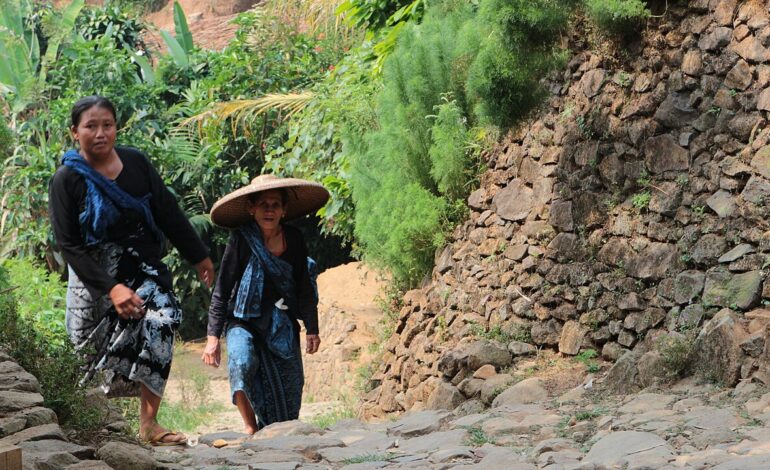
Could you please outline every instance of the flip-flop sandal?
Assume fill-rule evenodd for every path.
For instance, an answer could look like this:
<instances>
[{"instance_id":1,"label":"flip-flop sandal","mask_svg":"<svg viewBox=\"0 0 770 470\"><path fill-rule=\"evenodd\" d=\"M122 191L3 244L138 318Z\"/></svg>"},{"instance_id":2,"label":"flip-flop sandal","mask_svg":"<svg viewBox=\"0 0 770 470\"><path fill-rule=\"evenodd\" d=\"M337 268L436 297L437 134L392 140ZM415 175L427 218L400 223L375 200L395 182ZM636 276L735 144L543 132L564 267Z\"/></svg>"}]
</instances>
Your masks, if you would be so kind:
<instances>
[{"instance_id":1,"label":"flip-flop sandal","mask_svg":"<svg viewBox=\"0 0 770 470\"><path fill-rule=\"evenodd\" d=\"M163 441L163 437L164 438L168 436L178 435L182 435L178 433L173 431L162 431L155 435L147 441L148 444L155 447L166 446L170 446L187 445L187 439L179 441Z\"/></svg>"}]
</instances>

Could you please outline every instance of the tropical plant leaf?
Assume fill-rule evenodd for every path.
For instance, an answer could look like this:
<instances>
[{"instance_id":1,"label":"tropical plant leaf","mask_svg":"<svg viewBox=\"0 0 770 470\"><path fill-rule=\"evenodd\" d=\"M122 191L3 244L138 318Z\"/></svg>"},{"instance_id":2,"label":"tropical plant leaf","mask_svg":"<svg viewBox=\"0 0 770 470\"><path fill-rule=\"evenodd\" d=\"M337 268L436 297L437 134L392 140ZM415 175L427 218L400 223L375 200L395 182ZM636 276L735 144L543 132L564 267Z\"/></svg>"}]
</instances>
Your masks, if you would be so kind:
<instances>
[{"instance_id":1,"label":"tropical plant leaf","mask_svg":"<svg viewBox=\"0 0 770 470\"><path fill-rule=\"evenodd\" d=\"M187 68L189 65L187 54L184 49L176 39L171 34L164 30L159 31L163 39L167 46L175 64L181 68Z\"/></svg>"},{"instance_id":2,"label":"tropical plant leaf","mask_svg":"<svg viewBox=\"0 0 770 470\"><path fill-rule=\"evenodd\" d=\"M239 125L250 124L257 118L272 110L281 111L281 118L285 119L302 110L314 97L313 92L305 91L298 93L276 94L267 94L259 98L247 100L239 100L215 103L212 107L205 111L182 121L181 126L189 126L197 124L200 128L205 122L221 123L230 120L234 135Z\"/></svg>"},{"instance_id":3,"label":"tropical plant leaf","mask_svg":"<svg viewBox=\"0 0 770 470\"><path fill-rule=\"evenodd\" d=\"M207 233L213 226L213 224L209 215L210 214L202 213L200 214L196 214L188 218L189 221L196 233L201 237Z\"/></svg>"},{"instance_id":4,"label":"tropical plant leaf","mask_svg":"<svg viewBox=\"0 0 770 470\"><path fill-rule=\"evenodd\" d=\"M131 52L132 57L135 62L140 66L144 82L151 84L151 85L155 83L155 72L152 66L146 57L142 56L135 52Z\"/></svg>"},{"instance_id":5,"label":"tropical plant leaf","mask_svg":"<svg viewBox=\"0 0 770 470\"><path fill-rule=\"evenodd\" d=\"M60 26L56 29L56 33L49 40L47 49L42 61L38 79L40 83L45 83L48 66L56 61L57 56L60 44L66 36L70 35L75 26L76 20L85 3L85 0L73 0L63 11Z\"/></svg>"},{"instance_id":6,"label":"tropical plant leaf","mask_svg":"<svg viewBox=\"0 0 770 470\"><path fill-rule=\"evenodd\" d=\"M189 29L185 14L181 6L178 1L175 1L173 6L174 14L174 19L176 38L178 42L188 55L194 49L193 38L190 29Z\"/></svg>"}]
</instances>

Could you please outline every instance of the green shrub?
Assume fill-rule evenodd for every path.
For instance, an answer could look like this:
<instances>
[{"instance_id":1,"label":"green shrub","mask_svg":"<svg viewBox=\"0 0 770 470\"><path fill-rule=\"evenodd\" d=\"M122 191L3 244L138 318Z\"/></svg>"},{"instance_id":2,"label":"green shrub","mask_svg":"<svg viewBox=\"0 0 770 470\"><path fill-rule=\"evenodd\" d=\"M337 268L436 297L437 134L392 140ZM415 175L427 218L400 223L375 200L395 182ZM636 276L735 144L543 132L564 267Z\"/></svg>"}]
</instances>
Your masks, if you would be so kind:
<instances>
[{"instance_id":1,"label":"green shrub","mask_svg":"<svg viewBox=\"0 0 770 470\"><path fill-rule=\"evenodd\" d=\"M674 379L682 376L689 367L692 361L692 353L695 340L696 332L692 330L684 334L674 333L662 336L657 341L655 345L662 358L663 364L670 378Z\"/></svg>"},{"instance_id":2,"label":"green shrub","mask_svg":"<svg viewBox=\"0 0 770 470\"><path fill-rule=\"evenodd\" d=\"M632 32L636 32L636 27L644 20L650 16L650 11L643 0L585 0L586 9L590 17L602 28L611 33L625 36Z\"/></svg>"},{"instance_id":3,"label":"green shrub","mask_svg":"<svg viewBox=\"0 0 770 470\"><path fill-rule=\"evenodd\" d=\"M545 95L539 82L547 72L560 63L560 56L554 53L554 42L569 17L568 2L559 0L515 1L487 0L480 2L478 9L465 2L448 0L427 8L421 25L410 24L401 30L395 49L385 61L382 75L383 87L376 100L376 125L360 136L348 135L345 148L351 163L350 185L355 206L355 231L362 253L373 264L389 268L396 282L406 286L414 286L432 268L434 252L443 242L448 231L465 216L464 203L479 169L471 138L482 125L492 124L506 128L529 113Z\"/></svg>"},{"instance_id":4,"label":"green shrub","mask_svg":"<svg viewBox=\"0 0 770 470\"><path fill-rule=\"evenodd\" d=\"M648 207L652 197L651 193L648 191L643 191L632 196L632 203L635 208L640 211L646 209Z\"/></svg>"},{"instance_id":5,"label":"green shrub","mask_svg":"<svg viewBox=\"0 0 770 470\"><path fill-rule=\"evenodd\" d=\"M424 275L427 267L432 265L434 251L444 243L443 216L446 212L446 205L443 199L435 197L417 183L406 183L406 178L400 178L396 175L387 175L388 179L382 182L375 192L367 194L356 201L356 234L361 241L366 244L366 255L376 266L389 268L397 281L407 285L415 285Z\"/></svg>"},{"instance_id":6,"label":"green shrub","mask_svg":"<svg viewBox=\"0 0 770 470\"><path fill-rule=\"evenodd\" d=\"M477 21L467 23L461 37L461 46L467 55L478 48L478 53L469 70L466 89L478 119L506 128L523 118L546 97L546 91L539 82L543 76L563 63L563 56L556 51L554 43L559 34L566 26L570 10L568 1L556 0L488 0L481 3Z\"/></svg>"},{"instance_id":7,"label":"green shrub","mask_svg":"<svg viewBox=\"0 0 770 470\"><path fill-rule=\"evenodd\" d=\"M468 157L468 144L469 138L466 120L461 110L455 101L451 100L437 106L438 111L435 122L431 130L431 135L433 143L429 150L429 154L431 161L431 175L436 183L440 192L448 196L450 200L462 198L467 192L466 184L474 178L471 173L472 161Z\"/></svg>"},{"instance_id":8,"label":"green shrub","mask_svg":"<svg viewBox=\"0 0 770 470\"><path fill-rule=\"evenodd\" d=\"M61 279L58 273L52 273L45 269L37 266L29 259L14 259L5 261L4 266L8 272L10 285L15 287L14 294L18 303L17 313L26 321L31 322L36 332L44 342L54 348L63 348L68 341L65 325L66 295L66 285Z\"/></svg>"},{"instance_id":9,"label":"green shrub","mask_svg":"<svg viewBox=\"0 0 770 470\"><path fill-rule=\"evenodd\" d=\"M60 423L64 426L80 432L87 432L97 429L101 424L102 418L100 410L89 405L87 396L78 384L82 362L66 338L60 338L50 343L45 334L37 333L32 321L19 313L19 304L13 293L19 286L12 285L4 268L0 267L0 325L0 347L20 364L27 371L38 378L45 406L51 408L57 415Z\"/></svg>"},{"instance_id":10,"label":"green shrub","mask_svg":"<svg viewBox=\"0 0 770 470\"><path fill-rule=\"evenodd\" d=\"M113 41L118 48L124 48L130 50L147 50L142 38L145 27L144 23L137 18L125 12L121 6L109 4L103 7L92 7L84 9L78 17L76 25L78 32L87 40L94 40L106 37Z\"/></svg>"},{"instance_id":11,"label":"green shrub","mask_svg":"<svg viewBox=\"0 0 770 470\"><path fill-rule=\"evenodd\" d=\"M390 18L400 10L412 4L421 11L423 1L405 0L346 0L337 8L337 12L345 17L348 22L360 27L366 27L372 30L380 29L388 25Z\"/></svg>"},{"instance_id":12,"label":"green shrub","mask_svg":"<svg viewBox=\"0 0 770 470\"><path fill-rule=\"evenodd\" d=\"M0 157L4 160L12 155L15 141L14 135L10 128L5 120L1 120L0 123Z\"/></svg>"},{"instance_id":13,"label":"green shrub","mask_svg":"<svg viewBox=\"0 0 770 470\"><path fill-rule=\"evenodd\" d=\"M473 15L468 7L450 13L450 17L427 14L423 24L405 29L393 54L386 60L383 75L383 88L377 99L377 125L362 136L348 134L346 149L351 161L351 187L355 208L355 232L364 255L372 264L390 269L397 283L404 286L415 285L432 267L435 250L443 244L454 197L464 197L458 168L466 168L468 154L463 151L446 156L450 159L443 165L442 147L454 140L465 140L457 132L463 99L462 76L453 73L453 42L446 39L456 35L464 20ZM449 93L457 99L441 113L442 97ZM451 196L442 193L442 189L456 193ZM438 109L440 118L432 118ZM434 141L434 129L439 140Z\"/></svg>"}]
</instances>

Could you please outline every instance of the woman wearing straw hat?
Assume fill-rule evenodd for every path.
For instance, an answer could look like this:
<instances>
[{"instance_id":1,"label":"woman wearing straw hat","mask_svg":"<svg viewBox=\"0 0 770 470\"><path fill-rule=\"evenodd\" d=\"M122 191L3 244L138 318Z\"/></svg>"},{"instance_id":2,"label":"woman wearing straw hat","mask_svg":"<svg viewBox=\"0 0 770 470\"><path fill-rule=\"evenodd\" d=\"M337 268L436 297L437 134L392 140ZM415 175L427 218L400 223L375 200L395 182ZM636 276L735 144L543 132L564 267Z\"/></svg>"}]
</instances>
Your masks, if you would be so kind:
<instances>
[{"instance_id":1,"label":"woman wearing straw hat","mask_svg":"<svg viewBox=\"0 0 770 470\"><path fill-rule=\"evenodd\" d=\"M308 267L307 250L300 231L282 222L317 211L330 197L323 186L303 180L263 175L256 178L247 186L225 196L215 203L211 211L212 222L233 230L225 251L209 310L208 339L202 358L205 363L217 367L220 361L220 337L225 330L228 349L228 365L232 398L243 419L246 433L251 434L270 423L298 419L304 378L299 343L299 319L306 327L307 353L312 354L318 350L320 339L318 335L317 295Z\"/></svg>"}]
</instances>

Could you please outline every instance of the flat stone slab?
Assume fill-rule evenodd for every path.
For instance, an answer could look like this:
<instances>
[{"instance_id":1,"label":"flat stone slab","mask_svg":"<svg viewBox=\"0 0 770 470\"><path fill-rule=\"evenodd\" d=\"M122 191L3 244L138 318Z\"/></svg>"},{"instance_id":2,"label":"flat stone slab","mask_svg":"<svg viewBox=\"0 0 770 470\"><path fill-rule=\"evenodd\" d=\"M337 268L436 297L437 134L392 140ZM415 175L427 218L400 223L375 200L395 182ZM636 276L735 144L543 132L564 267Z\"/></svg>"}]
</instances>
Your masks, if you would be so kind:
<instances>
[{"instance_id":1,"label":"flat stone slab","mask_svg":"<svg viewBox=\"0 0 770 470\"><path fill-rule=\"evenodd\" d=\"M734 261L738 259L747 254L755 252L753 245L743 243L737 246L721 256L718 260L719 263L729 263Z\"/></svg>"},{"instance_id":2,"label":"flat stone slab","mask_svg":"<svg viewBox=\"0 0 770 470\"><path fill-rule=\"evenodd\" d=\"M474 455L470 446L457 446L455 447L451 447L437 451L431 455L429 460L434 463L455 462L464 459L474 460Z\"/></svg>"},{"instance_id":3,"label":"flat stone slab","mask_svg":"<svg viewBox=\"0 0 770 470\"><path fill-rule=\"evenodd\" d=\"M541 379L533 377L521 381L510 387L495 398L492 404L493 408L503 407L507 405L528 404L548 400L548 393Z\"/></svg>"},{"instance_id":4,"label":"flat stone slab","mask_svg":"<svg viewBox=\"0 0 770 470\"><path fill-rule=\"evenodd\" d=\"M84 460L66 467L66 470L114 470L104 462L99 460Z\"/></svg>"},{"instance_id":5,"label":"flat stone slab","mask_svg":"<svg viewBox=\"0 0 770 470\"><path fill-rule=\"evenodd\" d=\"M336 431L324 433L324 436L329 438L338 439L344 443L347 447L366 448L370 448L376 450L385 450L391 447L397 438L393 436L389 436L381 432L363 430L358 429L347 431Z\"/></svg>"},{"instance_id":6,"label":"flat stone slab","mask_svg":"<svg viewBox=\"0 0 770 470\"><path fill-rule=\"evenodd\" d=\"M266 439L244 441L240 447L244 449L250 449L259 452L272 449L277 450L288 450L302 452L306 452L329 447L341 447L345 445L341 440L327 437L303 436L285 436Z\"/></svg>"},{"instance_id":7,"label":"flat stone slab","mask_svg":"<svg viewBox=\"0 0 770 470\"><path fill-rule=\"evenodd\" d=\"M489 418L489 413L475 413L468 415L464 416L455 420L450 423L450 426L452 429L459 428L474 426Z\"/></svg>"},{"instance_id":8,"label":"flat stone slab","mask_svg":"<svg viewBox=\"0 0 770 470\"><path fill-rule=\"evenodd\" d=\"M60 440L40 440L34 441L23 442L19 444L25 454L63 453L68 453L82 460L93 458L95 452L93 448L80 445Z\"/></svg>"},{"instance_id":9,"label":"flat stone slab","mask_svg":"<svg viewBox=\"0 0 770 470\"><path fill-rule=\"evenodd\" d=\"M320 434L320 429L314 425L297 420L291 420L293 421L278 422L269 425L255 433L252 438L256 440L265 439L281 436L290 436L305 435Z\"/></svg>"},{"instance_id":10,"label":"flat stone slab","mask_svg":"<svg viewBox=\"0 0 770 470\"><path fill-rule=\"evenodd\" d=\"M634 461L645 460L653 458L674 456L674 451L665 440L654 434L646 432L628 431L618 431L607 435L594 444L583 460L598 466L606 466L630 464Z\"/></svg>"},{"instance_id":11,"label":"flat stone slab","mask_svg":"<svg viewBox=\"0 0 770 470\"><path fill-rule=\"evenodd\" d=\"M624 405L617 409L619 413L642 413L648 411L666 409L679 398L675 395L666 395L654 393L644 393L637 395Z\"/></svg>"},{"instance_id":12,"label":"flat stone slab","mask_svg":"<svg viewBox=\"0 0 770 470\"><path fill-rule=\"evenodd\" d=\"M252 469L256 465L270 464L275 463L292 463L298 465L305 462L305 457L299 452L283 450L274 450L273 449L256 452L239 452L227 458L228 464L241 465L249 465Z\"/></svg>"},{"instance_id":13,"label":"flat stone slab","mask_svg":"<svg viewBox=\"0 0 770 470\"><path fill-rule=\"evenodd\" d=\"M414 437L434 432L438 430L451 419L451 412L438 410L428 410L406 415L392 425L388 427L388 435L408 437Z\"/></svg>"},{"instance_id":14,"label":"flat stone slab","mask_svg":"<svg viewBox=\"0 0 770 470\"><path fill-rule=\"evenodd\" d=\"M376 462L367 462L357 463L346 465L340 468L342 470L374 470L382 468L388 466L390 463L387 461L378 461Z\"/></svg>"},{"instance_id":15,"label":"flat stone slab","mask_svg":"<svg viewBox=\"0 0 770 470\"><path fill-rule=\"evenodd\" d=\"M228 442L239 442L249 438L250 437L248 434L244 433L229 431L222 431L224 432L219 432L207 434L200 436L198 440L198 444L204 444L212 447L214 441L221 439Z\"/></svg>"},{"instance_id":16,"label":"flat stone slab","mask_svg":"<svg viewBox=\"0 0 770 470\"><path fill-rule=\"evenodd\" d=\"M49 440L65 440L64 435L59 425L55 423L50 423L28 428L4 438L0 440L0 445L17 445L22 442L30 441Z\"/></svg>"},{"instance_id":17,"label":"flat stone slab","mask_svg":"<svg viewBox=\"0 0 770 470\"><path fill-rule=\"evenodd\" d=\"M5 414L37 406L42 406L44 401L42 396L38 393L11 391L0 391L0 414L6 415Z\"/></svg>"},{"instance_id":18,"label":"flat stone slab","mask_svg":"<svg viewBox=\"0 0 770 470\"><path fill-rule=\"evenodd\" d=\"M710 468L712 470L765 470L770 468L770 455L756 455L758 456L740 457L730 460Z\"/></svg>"},{"instance_id":19,"label":"flat stone slab","mask_svg":"<svg viewBox=\"0 0 770 470\"><path fill-rule=\"evenodd\" d=\"M156 462L148 450L136 445L123 442L109 442L97 450L96 456L105 462L116 470L154 470L156 467Z\"/></svg>"},{"instance_id":20,"label":"flat stone slab","mask_svg":"<svg viewBox=\"0 0 770 470\"><path fill-rule=\"evenodd\" d=\"M468 431L461 429L455 430L431 433L431 434L404 440L399 443L398 450L407 454L430 453L446 448L467 445Z\"/></svg>"},{"instance_id":21,"label":"flat stone slab","mask_svg":"<svg viewBox=\"0 0 770 470\"><path fill-rule=\"evenodd\" d=\"M733 410L725 408L704 407L692 410L685 415L685 426L702 430L709 430L724 427L730 429L737 427L745 423L745 420L737 414L737 410Z\"/></svg>"},{"instance_id":22,"label":"flat stone slab","mask_svg":"<svg viewBox=\"0 0 770 470\"><path fill-rule=\"evenodd\" d=\"M392 456L389 454L396 451L397 449L381 451L373 451L369 449L365 449L353 447L330 447L317 450L323 460L334 464L338 464L346 461L357 460L365 457L372 458L381 458L383 461Z\"/></svg>"}]
</instances>

